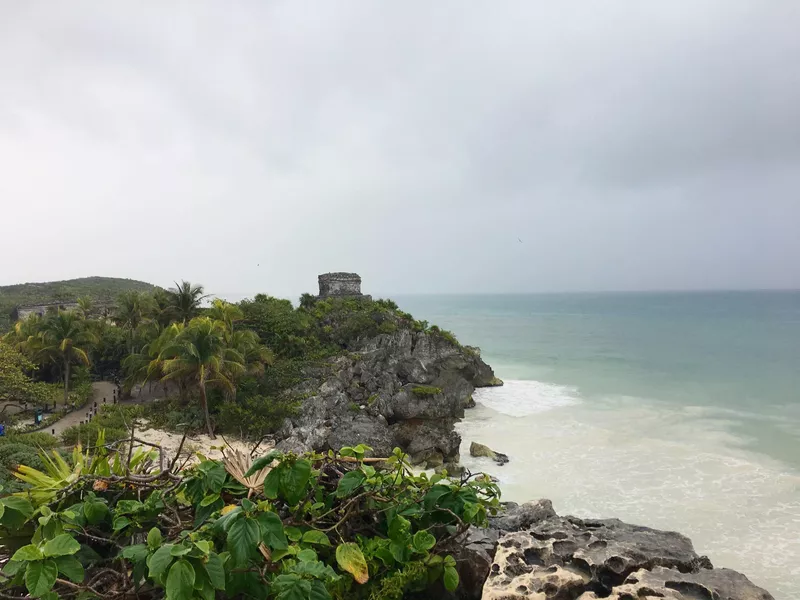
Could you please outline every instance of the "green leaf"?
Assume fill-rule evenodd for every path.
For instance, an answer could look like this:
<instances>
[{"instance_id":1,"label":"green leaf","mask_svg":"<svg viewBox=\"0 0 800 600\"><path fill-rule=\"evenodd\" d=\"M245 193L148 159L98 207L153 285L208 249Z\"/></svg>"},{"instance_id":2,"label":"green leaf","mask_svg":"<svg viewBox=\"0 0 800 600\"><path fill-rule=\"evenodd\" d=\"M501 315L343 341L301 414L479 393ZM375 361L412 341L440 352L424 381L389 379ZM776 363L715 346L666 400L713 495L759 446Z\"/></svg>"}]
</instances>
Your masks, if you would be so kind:
<instances>
[{"instance_id":1,"label":"green leaf","mask_svg":"<svg viewBox=\"0 0 800 600\"><path fill-rule=\"evenodd\" d=\"M208 490L213 493L220 493L224 484L227 474L225 469L220 463L213 463L213 466L206 471L205 476L205 480Z\"/></svg>"},{"instance_id":2,"label":"green leaf","mask_svg":"<svg viewBox=\"0 0 800 600\"><path fill-rule=\"evenodd\" d=\"M266 545L273 549L284 549L288 546L282 522L277 513L269 512L260 513L257 519L260 530L260 538Z\"/></svg>"},{"instance_id":3,"label":"green leaf","mask_svg":"<svg viewBox=\"0 0 800 600\"><path fill-rule=\"evenodd\" d=\"M60 556L55 559L58 571L66 576L67 578L76 583L82 582L85 574L84 569L80 562L73 556Z\"/></svg>"},{"instance_id":4,"label":"green leaf","mask_svg":"<svg viewBox=\"0 0 800 600\"><path fill-rule=\"evenodd\" d=\"M459 575L457 570L452 566L446 566L444 569L443 578L444 586L447 591L453 592L457 589L459 582Z\"/></svg>"},{"instance_id":5,"label":"green leaf","mask_svg":"<svg viewBox=\"0 0 800 600\"><path fill-rule=\"evenodd\" d=\"M369 578L368 569L366 561L361 550L356 543L348 543L340 544L336 549L336 559L338 564L341 569L351 574L357 583L362 584L367 582Z\"/></svg>"},{"instance_id":6,"label":"green leaf","mask_svg":"<svg viewBox=\"0 0 800 600\"><path fill-rule=\"evenodd\" d=\"M436 542L435 536L427 531L419 531L414 534L412 543L416 552L425 552L431 549L435 546Z\"/></svg>"},{"instance_id":7,"label":"green leaf","mask_svg":"<svg viewBox=\"0 0 800 600\"><path fill-rule=\"evenodd\" d=\"M339 498L349 496L363 484L366 478L363 472L356 470L347 473L340 479L336 492L336 496Z\"/></svg>"},{"instance_id":8,"label":"green leaf","mask_svg":"<svg viewBox=\"0 0 800 600\"><path fill-rule=\"evenodd\" d=\"M303 533L299 528L293 526L285 527L285 533L287 538L293 542L297 542L301 540Z\"/></svg>"},{"instance_id":9,"label":"green leaf","mask_svg":"<svg viewBox=\"0 0 800 600\"><path fill-rule=\"evenodd\" d=\"M447 555L444 559L443 563L445 566L454 567L456 566L456 562L453 556L451 555Z\"/></svg>"},{"instance_id":10,"label":"green leaf","mask_svg":"<svg viewBox=\"0 0 800 600\"><path fill-rule=\"evenodd\" d=\"M32 562L28 564L25 574L25 585L32 597L39 597L45 594L51 590L57 577L58 570L55 561L51 559Z\"/></svg>"},{"instance_id":11,"label":"green leaf","mask_svg":"<svg viewBox=\"0 0 800 600\"><path fill-rule=\"evenodd\" d=\"M305 495L307 485L311 475L311 463L306 459L297 460L290 468L285 468L281 474L281 490L287 503L292 506L297 505Z\"/></svg>"},{"instance_id":12,"label":"green leaf","mask_svg":"<svg viewBox=\"0 0 800 600\"><path fill-rule=\"evenodd\" d=\"M168 574L166 582L166 594L168 599L173 600L190 600L193 594L193 588L195 580L195 571L191 564L184 558L175 562L171 567Z\"/></svg>"},{"instance_id":13,"label":"green leaf","mask_svg":"<svg viewBox=\"0 0 800 600\"><path fill-rule=\"evenodd\" d=\"M123 557L133 562L137 562L145 559L149 554L147 546L143 544L138 544L130 546L123 549L122 553L121 553Z\"/></svg>"},{"instance_id":14,"label":"green leaf","mask_svg":"<svg viewBox=\"0 0 800 600\"><path fill-rule=\"evenodd\" d=\"M297 553L297 559L302 562L316 562L318 559L316 552L312 549L304 549Z\"/></svg>"},{"instance_id":15,"label":"green leaf","mask_svg":"<svg viewBox=\"0 0 800 600\"><path fill-rule=\"evenodd\" d=\"M302 537L302 542L306 543L326 546L330 546L331 543L328 537L324 532L317 530L309 530L304 533Z\"/></svg>"},{"instance_id":16,"label":"green leaf","mask_svg":"<svg viewBox=\"0 0 800 600\"><path fill-rule=\"evenodd\" d=\"M142 503L136 500L121 500L117 502L114 508L117 515L128 514L141 510L144 506Z\"/></svg>"},{"instance_id":17,"label":"green leaf","mask_svg":"<svg viewBox=\"0 0 800 600\"><path fill-rule=\"evenodd\" d=\"M34 509L31 503L25 498L18 496L8 496L2 499L2 503L5 508L14 510L22 514L27 519L33 515Z\"/></svg>"},{"instance_id":18,"label":"green leaf","mask_svg":"<svg viewBox=\"0 0 800 600\"><path fill-rule=\"evenodd\" d=\"M227 542L235 566L240 567L245 565L248 559L255 550L260 540L260 530L258 522L250 518L240 518L235 521L228 531Z\"/></svg>"},{"instance_id":19,"label":"green leaf","mask_svg":"<svg viewBox=\"0 0 800 600\"><path fill-rule=\"evenodd\" d=\"M77 553L80 549L80 543L68 534L61 534L45 543L43 550L44 556L51 557L70 555Z\"/></svg>"},{"instance_id":20,"label":"green leaf","mask_svg":"<svg viewBox=\"0 0 800 600\"><path fill-rule=\"evenodd\" d=\"M153 527L149 532L147 538L147 544L149 548L153 549L157 549L162 543L162 535L160 531L157 527Z\"/></svg>"},{"instance_id":21,"label":"green leaf","mask_svg":"<svg viewBox=\"0 0 800 600\"><path fill-rule=\"evenodd\" d=\"M182 556L188 554L192 549L191 547L181 544L177 545L173 546L170 552L171 556L176 557Z\"/></svg>"},{"instance_id":22,"label":"green leaf","mask_svg":"<svg viewBox=\"0 0 800 600\"><path fill-rule=\"evenodd\" d=\"M3 574L12 577L18 573L22 569L26 567L26 563L12 560L10 560L2 569Z\"/></svg>"},{"instance_id":23,"label":"green leaf","mask_svg":"<svg viewBox=\"0 0 800 600\"><path fill-rule=\"evenodd\" d=\"M83 511L86 519L90 524L95 525L102 521L109 512L106 504L100 501L86 501L83 506Z\"/></svg>"},{"instance_id":24,"label":"green leaf","mask_svg":"<svg viewBox=\"0 0 800 600\"><path fill-rule=\"evenodd\" d=\"M208 506L212 504L217 501L220 497L219 493L211 493L206 496L201 500L200 505L202 507Z\"/></svg>"},{"instance_id":25,"label":"green leaf","mask_svg":"<svg viewBox=\"0 0 800 600\"><path fill-rule=\"evenodd\" d=\"M407 543L409 537L411 524L408 520L401 516L395 516L392 520L388 530L388 537L396 542Z\"/></svg>"},{"instance_id":26,"label":"green leaf","mask_svg":"<svg viewBox=\"0 0 800 600\"><path fill-rule=\"evenodd\" d=\"M132 523L131 519L125 516L116 516L113 521L113 530L116 532L120 531Z\"/></svg>"},{"instance_id":27,"label":"green leaf","mask_svg":"<svg viewBox=\"0 0 800 600\"><path fill-rule=\"evenodd\" d=\"M405 542L391 541L389 548L390 553L397 562L403 564L409 561L411 553L409 544Z\"/></svg>"},{"instance_id":28,"label":"green leaf","mask_svg":"<svg viewBox=\"0 0 800 600\"><path fill-rule=\"evenodd\" d=\"M250 477L255 473L270 465L275 459L282 456L282 452L277 450L273 450L263 457L256 459L252 464L249 470L245 473L245 477Z\"/></svg>"},{"instance_id":29,"label":"green leaf","mask_svg":"<svg viewBox=\"0 0 800 600\"><path fill-rule=\"evenodd\" d=\"M171 552L173 545L171 544L165 544L158 549L149 559L149 577L155 579L159 578L166 570L172 561L173 559Z\"/></svg>"},{"instance_id":30,"label":"green leaf","mask_svg":"<svg viewBox=\"0 0 800 600\"><path fill-rule=\"evenodd\" d=\"M18 549L10 559L14 561L34 561L42 559L43 555L37 546L30 544Z\"/></svg>"},{"instance_id":31,"label":"green leaf","mask_svg":"<svg viewBox=\"0 0 800 600\"><path fill-rule=\"evenodd\" d=\"M267 498L272 500L277 499L281 486L281 474L286 467L283 465L273 468L267 475L264 481L264 493Z\"/></svg>"},{"instance_id":32,"label":"green leaf","mask_svg":"<svg viewBox=\"0 0 800 600\"><path fill-rule=\"evenodd\" d=\"M316 580L311 582L311 591L309 596L309 600L331 600L331 597L325 586L322 581Z\"/></svg>"},{"instance_id":33,"label":"green leaf","mask_svg":"<svg viewBox=\"0 0 800 600\"><path fill-rule=\"evenodd\" d=\"M208 560L204 563L204 567L211 583L217 590L225 590L225 572L223 562L217 553L210 553L208 556Z\"/></svg>"},{"instance_id":34,"label":"green leaf","mask_svg":"<svg viewBox=\"0 0 800 600\"><path fill-rule=\"evenodd\" d=\"M246 498L242 498L241 503L242 509L246 512L250 513L254 510L256 506L253 502Z\"/></svg>"}]
</instances>

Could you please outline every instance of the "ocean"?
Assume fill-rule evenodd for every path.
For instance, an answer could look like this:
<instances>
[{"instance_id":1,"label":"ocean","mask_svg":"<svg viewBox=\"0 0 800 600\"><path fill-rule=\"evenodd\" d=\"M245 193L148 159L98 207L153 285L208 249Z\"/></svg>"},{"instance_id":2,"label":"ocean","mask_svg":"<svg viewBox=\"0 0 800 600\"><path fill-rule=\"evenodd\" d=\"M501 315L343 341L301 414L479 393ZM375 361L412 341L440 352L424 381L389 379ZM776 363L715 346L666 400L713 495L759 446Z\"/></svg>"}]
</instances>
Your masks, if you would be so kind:
<instances>
[{"instance_id":1,"label":"ocean","mask_svg":"<svg viewBox=\"0 0 800 600\"><path fill-rule=\"evenodd\" d=\"M614 517L637 524L678 531L692 538L697 552L708 555L715 566L737 569L781 600L800 599L800 292L701 292L695 293L633 293L396 297L402 309L454 332L463 343L477 346L506 386L476 391L477 405L460 424L462 462L473 471L485 470L499 478L505 500L520 501L549 497L560 514L594 517ZM478 441L510 456L511 462L502 468L487 460L468 457L469 442Z\"/></svg>"}]
</instances>

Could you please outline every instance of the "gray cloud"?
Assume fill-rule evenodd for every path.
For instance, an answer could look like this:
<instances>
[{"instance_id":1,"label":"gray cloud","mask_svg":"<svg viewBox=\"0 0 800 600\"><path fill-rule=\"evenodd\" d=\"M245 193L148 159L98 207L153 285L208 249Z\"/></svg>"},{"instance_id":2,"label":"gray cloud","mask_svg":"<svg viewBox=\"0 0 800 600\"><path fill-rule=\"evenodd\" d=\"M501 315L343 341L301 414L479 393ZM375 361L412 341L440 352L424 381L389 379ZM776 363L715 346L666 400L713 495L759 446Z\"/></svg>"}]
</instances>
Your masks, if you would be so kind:
<instances>
[{"instance_id":1,"label":"gray cloud","mask_svg":"<svg viewBox=\"0 0 800 600\"><path fill-rule=\"evenodd\" d=\"M375 293L800 287L800 69L800 4L733 1L591 4L443 2L436 3L176 2L151 5L93 2L8 4L0 7L0 166L2 283L102 274L139 278L166 285L179 276L202 282L213 292L294 294L313 289L318 271L358 270Z\"/></svg>"}]
</instances>

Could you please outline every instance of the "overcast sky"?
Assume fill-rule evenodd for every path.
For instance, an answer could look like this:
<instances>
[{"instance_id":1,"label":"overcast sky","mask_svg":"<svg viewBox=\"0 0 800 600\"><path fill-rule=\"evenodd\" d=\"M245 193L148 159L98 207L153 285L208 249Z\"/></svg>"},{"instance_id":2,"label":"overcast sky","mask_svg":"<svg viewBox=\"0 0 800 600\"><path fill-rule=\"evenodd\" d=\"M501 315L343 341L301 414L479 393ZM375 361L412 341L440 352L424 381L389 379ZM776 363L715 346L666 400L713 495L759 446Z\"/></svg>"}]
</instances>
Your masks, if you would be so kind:
<instances>
[{"instance_id":1,"label":"overcast sky","mask_svg":"<svg viewBox=\"0 0 800 600\"><path fill-rule=\"evenodd\" d=\"M100 275L136 278L166 286L179 277L203 283L211 293L295 295L316 289L316 274L337 269L361 273L366 293L402 293L800 287L800 2L764 0L571 2L290 1L26 2L0 4L0 284Z\"/></svg>"}]
</instances>

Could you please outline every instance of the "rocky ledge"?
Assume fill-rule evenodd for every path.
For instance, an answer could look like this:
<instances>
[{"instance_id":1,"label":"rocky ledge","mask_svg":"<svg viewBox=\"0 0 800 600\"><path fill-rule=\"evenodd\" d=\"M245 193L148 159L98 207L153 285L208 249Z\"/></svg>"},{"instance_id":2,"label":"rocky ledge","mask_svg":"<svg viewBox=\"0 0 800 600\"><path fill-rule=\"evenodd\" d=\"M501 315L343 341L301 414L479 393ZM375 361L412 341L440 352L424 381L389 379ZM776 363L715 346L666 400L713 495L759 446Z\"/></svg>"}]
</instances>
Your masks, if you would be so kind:
<instances>
[{"instance_id":1,"label":"rocky ledge","mask_svg":"<svg viewBox=\"0 0 800 600\"><path fill-rule=\"evenodd\" d=\"M473 406L472 394L475 388L502 384L483 360L478 349L459 345L440 333L402 330L395 333L379 335L363 342L354 352L335 358L322 367L306 374L305 382L292 391L304 398L297 416L287 420L278 433L279 449L297 451L337 449L362 443L372 446L374 456L388 456L394 447L400 447L408 453L413 463L430 468L448 466L452 471L458 464L461 438L454 430L455 422L463 416L465 408Z\"/></svg>"},{"instance_id":2,"label":"rocky ledge","mask_svg":"<svg viewBox=\"0 0 800 600\"><path fill-rule=\"evenodd\" d=\"M458 551L461 576L466 585L462 598L476 600L594 600L602 598L621 600L774 600L769 593L750 582L743 574L727 569L714 569L708 558L696 554L690 540L681 534L628 524L616 519L597 520L557 516L549 499L520 505L509 504L502 516L491 519L489 529L469 531Z\"/></svg>"}]
</instances>

